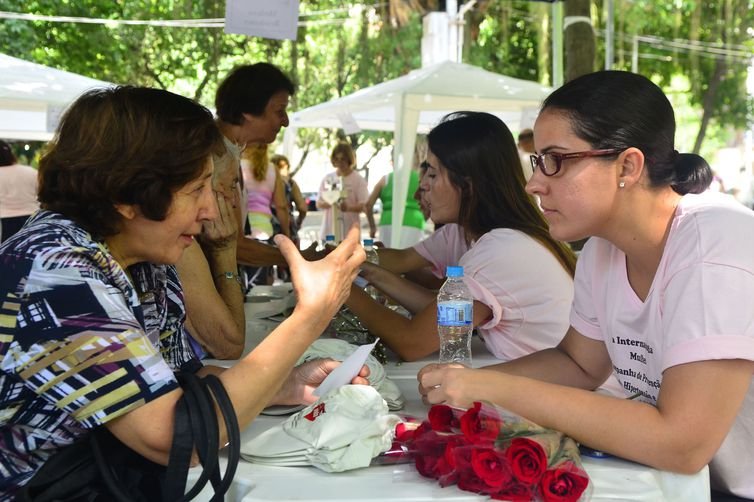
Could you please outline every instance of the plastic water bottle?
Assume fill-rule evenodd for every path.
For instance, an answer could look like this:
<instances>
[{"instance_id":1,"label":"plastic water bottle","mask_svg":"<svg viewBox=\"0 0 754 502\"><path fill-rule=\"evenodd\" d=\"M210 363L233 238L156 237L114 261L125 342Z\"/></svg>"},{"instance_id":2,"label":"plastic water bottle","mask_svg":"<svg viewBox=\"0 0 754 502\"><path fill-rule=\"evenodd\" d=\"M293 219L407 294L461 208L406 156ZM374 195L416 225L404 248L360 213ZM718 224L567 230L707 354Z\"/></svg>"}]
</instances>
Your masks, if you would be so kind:
<instances>
[{"instance_id":1,"label":"plastic water bottle","mask_svg":"<svg viewBox=\"0 0 754 502\"><path fill-rule=\"evenodd\" d=\"M373 239L364 239L363 244L366 256L366 261L375 265L379 265L379 255L373 244ZM382 304L385 304L385 298L378 289L371 285L367 285L365 291L376 301Z\"/></svg>"},{"instance_id":2,"label":"plastic water bottle","mask_svg":"<svg viewBox=\"0 0 754 502\"><path fill-rule=\"evenodd\" d=\"M472 361L471 350L471 341L473 326L473 297L463 279L463 266L448 266L446 273L447 278L438 293L437 302L437 322L440 345L439 363L446 363L454 362L470 366Z\"/></svg>"},{"instance_id":3,"label":"plastic water bottle","mask_svg":"<svg viewBox=\"0 0 754 502\"><path fill-rule=\"evenodd\" d=\"M323 245L323 249L327 249L328 246L333 247L337 246L336 245L335 236L334 234L328 234L325 236L325 240Z\"/></svg>"}]
</instances>

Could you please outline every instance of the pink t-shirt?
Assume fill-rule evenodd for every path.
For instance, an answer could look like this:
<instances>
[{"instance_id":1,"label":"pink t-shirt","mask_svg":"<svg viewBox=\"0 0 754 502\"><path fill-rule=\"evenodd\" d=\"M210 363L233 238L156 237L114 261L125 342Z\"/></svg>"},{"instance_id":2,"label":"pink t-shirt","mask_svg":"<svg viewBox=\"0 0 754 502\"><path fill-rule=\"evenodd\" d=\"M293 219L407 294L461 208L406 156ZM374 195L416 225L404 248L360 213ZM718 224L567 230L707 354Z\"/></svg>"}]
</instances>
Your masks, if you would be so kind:
<instances>
[{"instance_id":1,"label":"pink t-shirt","mask_svg":"<svg viewBox=\"0 0 754 502\"><path fill-rule=\"evenodd\" d=\"M358 204L366 203L369 195L367 183L365 179L354 170L348 175L343 177L344 189L346 193L346 203L352 206ZM333 212L332 208L324 209L324 217L321 228L321 239L324 239L327 234L330 234L333 227ZM354 225L360 226L360 213L348 211L342 213L343 217L344 231L347 232ZM327 184L332 184L338 177L336 173L332 172L325 176L320 184L319 193L320 198Z\"/></svg>"},{"instance_id":2,"label":"pink t-shirt","mask_svg":"<svg viewBox=\"0 0 754 502\"><path fill-rule=\"evenodd\" d=\"M247 192L247 211L252 212L265 214L271 216L272 214L270 206L272 201L275 185L277 172L274 166L270 163L268 166L265 179L261 181L256 180L253 175L252 168L246 159L242 159L241 163L244 180L244 185Z\"/></svg>"},{"instance_id":3,"label":"pink t-shirt","mask_svg":"<svg viewBox=\"0 0 754 502\"><path fill-rule=\"evenodd\" d=\"M571 325L584 336L605 342L617 375L627 393L641 393L641 400L656 405L664 370L676 365L697 361L720 359L754 359L754 213L726 195L708 193L684 196L677 208L659 266L646 299L642 302L635 294L627 278L625 254L606 240L593 238L585 245L577 265L574 302L571 314ZM748 498L754 497L754 386L751 386L735 424L709 466L713 487Z\"/></svg>"},{"instance_id":4,"label":"pink t-shirt","mask_svg":"<svg viewBox=\"0 0 754 502\"><path fill-rule=\"evenodd\" d=\"M6 166L0 166L0 218L7 218L31 215L39 208L39 204L37 200L37 171L33 168L29 166L18 164Z\"/></svg>"},{"instance_id":5,"label":"pink t-shirt","mask_svg":"<svg viewBox=\"0 0 754 502\"><path fill-rule=\"evenodd\" d=\"M434 272L440 277L444 276L445 266L458 264L464 267L464 278L476 300L488 306L492 311L492 317L477 328L489 351L497 358L506 361L557 345L568 329L568 315L573 295L573 281L552 253L539 242L520 231L502 228L489 231L467 248L460 226L449 223L415 246L415 250L432 264Z\"/></svg>"}]
</instances>

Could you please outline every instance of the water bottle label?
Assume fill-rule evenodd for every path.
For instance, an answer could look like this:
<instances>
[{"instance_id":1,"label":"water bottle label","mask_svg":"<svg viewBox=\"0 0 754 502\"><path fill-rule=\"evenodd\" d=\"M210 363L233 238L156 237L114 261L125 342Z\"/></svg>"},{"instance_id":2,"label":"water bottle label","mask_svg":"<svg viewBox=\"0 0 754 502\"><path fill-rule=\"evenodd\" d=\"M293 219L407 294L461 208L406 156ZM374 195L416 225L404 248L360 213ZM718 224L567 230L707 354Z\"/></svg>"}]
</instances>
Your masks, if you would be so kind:
<instances>
[{"instance_id":1,"label":"water bottle label","mask_svg":"<svg viewBox=\"0 0 754 502\"><path fill-rule=\"evenodd\" d=\"M441 326L470 326L472 323L472 303L468 302L444 302L437 305L437 323Z\"/></svg>"}]
</instances>

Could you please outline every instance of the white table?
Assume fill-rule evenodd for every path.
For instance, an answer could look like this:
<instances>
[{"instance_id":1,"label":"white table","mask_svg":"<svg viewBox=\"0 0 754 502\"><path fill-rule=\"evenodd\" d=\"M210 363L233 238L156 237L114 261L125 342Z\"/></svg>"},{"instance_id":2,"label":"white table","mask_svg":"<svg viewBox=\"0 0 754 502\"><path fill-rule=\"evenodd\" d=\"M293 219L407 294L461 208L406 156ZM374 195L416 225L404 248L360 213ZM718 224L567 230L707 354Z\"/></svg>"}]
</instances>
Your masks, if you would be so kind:
<instances>
[{"instance_id":1,"label":"white table","mask_svg":"<svg viewBox=\"0 0 754 502\"><path fill-rule=\"evenodd\" d=\"M486 500L484 497L460 490L455 486L441 488L436 481L421 477L411 464L372 467L334 474L321 471L313 467L274 467L252 464L241 460L231 490L225 497L225 501L271 501L290 500L325 501L342 500L379 501L388 500L429 501L433 500L466 501ZM583 464L591 479L590 501L641 501L706 502L710 500L709 476L707 468L694 475L684 475L666 472L617 458L598 459L583 457ZM396 382L406 399L406 407L402 412L424 417L427 409L421 402L417 389L416 372L427 362L401 363L389 362L386 366L387 375ZM257 344L277 324L271 321L250 319L247 323L247 351ZM286 418L261 416L241 433L244 440L251 438ZM196 500L209 500L213 491L208 486ZM478 356L473 366L481 366L493 360ZM206 361L226 366L233 363L226 361ZM195 473L189 476L190 481L196 477ZM479 350L482 346L475 342L475 347ZM474 355L485 353L475 350Z\"/></svg>"}]
</instances>

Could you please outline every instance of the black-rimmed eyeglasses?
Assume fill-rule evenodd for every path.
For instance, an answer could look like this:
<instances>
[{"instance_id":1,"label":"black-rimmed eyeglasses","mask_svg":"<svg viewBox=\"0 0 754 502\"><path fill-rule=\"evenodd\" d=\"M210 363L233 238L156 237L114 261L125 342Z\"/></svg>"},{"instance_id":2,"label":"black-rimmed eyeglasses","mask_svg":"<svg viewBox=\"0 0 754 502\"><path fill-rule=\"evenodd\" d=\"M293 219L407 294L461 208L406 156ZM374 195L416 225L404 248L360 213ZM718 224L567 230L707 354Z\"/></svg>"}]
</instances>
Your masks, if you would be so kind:
<instances>
[{"instance_id":1,"label":"black-rimmed eyeglasses","mask_svg":"<svg viewBox=\"0 0 754 502\"><path fill-rule=\"evenodd\" d=\"M553 176L561 170L563 160L590 157L608 156L618 154L624 150L619 149L598 149L578 152L566 153L562 153L550 152L542 154L534 154L530 155L530 159L533 170L539 169L545 176Z\"/></svg>"}]
</instances>

